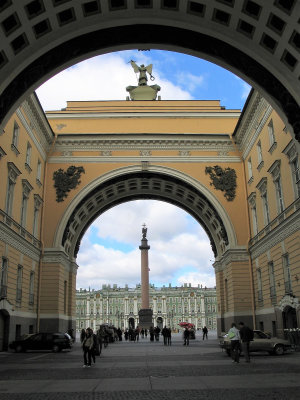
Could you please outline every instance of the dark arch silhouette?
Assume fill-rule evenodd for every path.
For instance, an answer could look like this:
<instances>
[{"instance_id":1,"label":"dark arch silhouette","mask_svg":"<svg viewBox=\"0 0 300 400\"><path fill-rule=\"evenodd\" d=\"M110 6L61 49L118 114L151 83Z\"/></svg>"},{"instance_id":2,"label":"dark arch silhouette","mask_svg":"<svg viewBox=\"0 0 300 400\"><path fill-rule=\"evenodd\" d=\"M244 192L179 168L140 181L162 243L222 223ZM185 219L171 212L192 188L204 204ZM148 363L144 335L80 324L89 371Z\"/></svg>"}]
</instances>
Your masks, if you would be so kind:
<instances>
[{"instance_id":1,"label":"dark arch silhouette","mask_svg":"<svg viewBox=\"0 0 300 400\"><path fill-rule=\"evenodd\" d=\"M187 54L198 53L202 54L220 65L226 64L234 71L238 71L256 85L256 89L260 90L270 103L293 128L296 139L300 142L300 108L298 103L279 80L257 61L240 50L221 40L201 33L185 29L168 26L147 24L140 25L136 24L98 30L74 38L61 44L39 57L22 71L6 88L0 96L0 123L6 122L13 108L17 107L25 97L29 89L33 90L52 75L54 71L61 70L66 66L76 62L84 57L88 57L97 53L105 53L108 48L124 49L136 48L137 39L144 44L159 49L169 49L180 48Z\"/></svg>"},{"instance_id":2,"label":"dark arch silhouette","mask_svg":"<svg viewBox=\"0 0 300 400\"><path fill-rule=\"evenodd\" d=\"M219 214L213 204L198 190L189 184L178 178L155 172L150 172L142 171L118 176L99 185L90 192L76 205L65 226L61 241L61 245L65 247L70 256L76 258L82 238L88 228L96 218L109 209L115 206L129 201L141 199L149 199L165 201L177 206L183 209L195 218L201 225L209 237L212 249L216 258L222 252L220 242L222 242L226 247L229 243L228 234L224 224ZM82 224L77 224L80 219ZM69 247L68 243L73 243Z\"/></svg>"}]
</instances>

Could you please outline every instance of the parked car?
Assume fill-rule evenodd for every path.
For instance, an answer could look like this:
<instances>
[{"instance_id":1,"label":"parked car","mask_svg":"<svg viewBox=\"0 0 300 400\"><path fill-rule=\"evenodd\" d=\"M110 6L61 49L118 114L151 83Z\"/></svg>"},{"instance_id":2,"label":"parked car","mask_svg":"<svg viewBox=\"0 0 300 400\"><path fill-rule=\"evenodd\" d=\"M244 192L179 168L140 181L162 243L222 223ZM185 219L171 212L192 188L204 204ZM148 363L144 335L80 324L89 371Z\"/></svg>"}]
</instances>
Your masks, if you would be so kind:
<instances>
[{"instance_id":1,"label":"parked car","mask_svg":"<svg viewBox=\"0 0 300 400\"><path fill-rule=\"evenodd\" d=\"M287 340L275 337L271 337L267 334L259 330L254 330L254 337L253 341L251 341L249 346L250 352L258 352L262 351L267 352L270 354L281 355L286 351L291 348L291 344ZM227 353L230 357L230 349L231 343L226 333L220 340L219 344L221 348L226 350Z\"/></svg>"},{"instance_id":2,"label":"parked car","mask_svg":"<svg viewBox=\"0 0 300 400\"><path fill-rule=\"evenodd\" d=\"M9 347L17 352L23 352L29 350L51 350L54 352L58 352L64 349L72 349L72 340L68 334L62 333L35 333L37 334L24 335L19 339L12 342Z\"/></svg>"}]
</instances>

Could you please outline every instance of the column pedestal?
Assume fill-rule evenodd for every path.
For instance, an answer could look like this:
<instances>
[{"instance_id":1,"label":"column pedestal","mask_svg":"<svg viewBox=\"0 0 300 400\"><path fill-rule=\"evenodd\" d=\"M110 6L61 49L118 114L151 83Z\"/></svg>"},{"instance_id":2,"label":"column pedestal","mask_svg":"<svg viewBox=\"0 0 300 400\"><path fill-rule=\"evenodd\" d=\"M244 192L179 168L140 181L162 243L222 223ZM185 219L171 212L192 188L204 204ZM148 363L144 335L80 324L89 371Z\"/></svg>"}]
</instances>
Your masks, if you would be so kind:
<instances>
[{"instance_id":1,"label":"column pedestal","mask_svg":"<svg viewBox=\"0 0 300 400\"><path fill-rule=\"evenodd\" d=\"M152 309L140 309L138 315L139 313L139 324L138 324L140 329L148 329L148 331L150 327L153 326L152 319L153 312Z\"/></svg>"}]
</instances>

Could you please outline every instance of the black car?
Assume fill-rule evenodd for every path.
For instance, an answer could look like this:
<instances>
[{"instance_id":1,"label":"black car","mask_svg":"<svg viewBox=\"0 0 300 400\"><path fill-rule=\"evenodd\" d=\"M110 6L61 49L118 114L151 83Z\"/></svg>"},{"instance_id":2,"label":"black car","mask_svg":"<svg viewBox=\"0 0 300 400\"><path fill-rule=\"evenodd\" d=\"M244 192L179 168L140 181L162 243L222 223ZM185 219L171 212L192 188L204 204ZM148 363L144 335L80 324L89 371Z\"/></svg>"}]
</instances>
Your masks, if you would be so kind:
<instances>
[{"instance_id":1,"label":"black car","mask_svg":"<svg viewBox=\"0 0 300 400\"><path fill-rule=\"evenodd\" d=\"M72 341L69 335L65 333L37 333L35 334L25 335L19 339L12 342L9 347L17 352L23 352L27 350L51 350L54 352L58 352L64 349L72 349Z\"/></svg>"}]
</instances>

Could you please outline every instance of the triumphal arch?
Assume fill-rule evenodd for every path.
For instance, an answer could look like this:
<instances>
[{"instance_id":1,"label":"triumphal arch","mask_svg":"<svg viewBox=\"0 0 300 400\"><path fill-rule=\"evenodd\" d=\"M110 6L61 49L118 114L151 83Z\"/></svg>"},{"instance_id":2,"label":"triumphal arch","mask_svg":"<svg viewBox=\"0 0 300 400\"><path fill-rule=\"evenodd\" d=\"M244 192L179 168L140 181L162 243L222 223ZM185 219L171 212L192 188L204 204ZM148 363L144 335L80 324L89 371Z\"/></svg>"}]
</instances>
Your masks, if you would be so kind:
<instances>
[{"instance_id":1,"label":"triumphal arch","mask_svg":"<svg viewBox=\"0 0 300 400\"><path fill-rule=\"evenodd\" d=\"M1 142L0 146L1 178L5 188L1 195L1 254L0 341L2 346L20 333L35 330L64 330L72 325L74 318L76 256L82 236L93 219L112 206L135 198L153 198L171 202L185 209L198 220L206 230L214 252L219 304L219 330L225 330L233 319L239 319L277 334L283 334L283 328L299 326L299 140L300 124L299 99L299 1L236 1L138 0L52 1L34 0L27 3L7 0L1 3L0 96ZM36 87L55 73L76 62L96 54L130 48L147 49L156 48L180 51L207 59L229 69L247 81L254 87L242 113L238 110L228 110L217 101L176 101L132 99L112 102L69 102L65 110L44 114L35 95L30 94Z\"/></svg>"}]
</instances>

